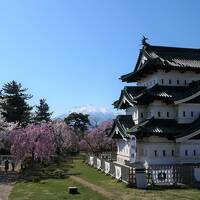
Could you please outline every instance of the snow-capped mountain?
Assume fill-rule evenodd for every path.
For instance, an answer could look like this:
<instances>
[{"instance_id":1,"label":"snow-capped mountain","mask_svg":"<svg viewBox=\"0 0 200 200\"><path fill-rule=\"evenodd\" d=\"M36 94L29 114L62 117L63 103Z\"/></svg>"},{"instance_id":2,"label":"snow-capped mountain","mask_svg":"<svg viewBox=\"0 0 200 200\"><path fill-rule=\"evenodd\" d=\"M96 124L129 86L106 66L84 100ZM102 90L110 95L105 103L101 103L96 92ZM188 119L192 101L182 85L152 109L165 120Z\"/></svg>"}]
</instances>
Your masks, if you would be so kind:
<instances>
[{"instance_id":1,"label":"snow-capped mountain","mask_svg":"<svg viewBox=\"0 0 200 200\"><path fill-rule=\"evenodd\" d=\"M72 109L67 113L64 114L57 117L56 118L64 119L67 116L71 113L73 112L87 114L89 115L89 118L92 125L98 124L104 121L108 120L115 119L116 115L120 114L119 113L115 113L108 110L107 108L103 107L99 107L91 105L84 105L86 106L82 106L76 107Z\"/></svg>"}]
</instances>

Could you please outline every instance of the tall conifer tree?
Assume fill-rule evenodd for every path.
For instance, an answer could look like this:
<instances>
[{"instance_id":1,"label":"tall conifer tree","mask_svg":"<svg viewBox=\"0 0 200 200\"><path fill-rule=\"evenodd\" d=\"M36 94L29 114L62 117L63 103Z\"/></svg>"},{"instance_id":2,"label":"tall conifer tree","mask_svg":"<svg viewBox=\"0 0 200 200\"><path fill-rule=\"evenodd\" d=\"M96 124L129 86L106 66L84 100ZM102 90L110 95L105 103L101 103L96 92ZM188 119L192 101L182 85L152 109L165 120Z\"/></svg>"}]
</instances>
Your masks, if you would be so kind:
<instances>
[{"instance_id":1,"label":"tall conifer tree","mask_svg":"<svg viewBox=\"0 0 200 200\"><path fill-rule=\"evenodd\" d=\"M18 126L22 126L23 127L27 125L30 122L31 118L31 112L32 108L27 102L31 97L32 99L32 95L26 94L27 89L22 87L21 83L17 83L16 81L12 81L3 85L1 95L4 100L1 104L3 111L2 113L5 118L6 121L8 122L12 122L17 123Z\"/></svg>"},{"instance_id":2,"label":"tall conifer tree","mask_svg":"<svg viewBox=\"0 0 200 200\"><path fill-rule=\"evenodd\" d=\"M39 106L36 106L35 119L36 122L40 122L43 121L47 122L51 120L50 119L52 114L52 112L49 112L49 108L48 104L47 104L45 99L40 99L40 103Z\"/></svg>"}]
</instances>

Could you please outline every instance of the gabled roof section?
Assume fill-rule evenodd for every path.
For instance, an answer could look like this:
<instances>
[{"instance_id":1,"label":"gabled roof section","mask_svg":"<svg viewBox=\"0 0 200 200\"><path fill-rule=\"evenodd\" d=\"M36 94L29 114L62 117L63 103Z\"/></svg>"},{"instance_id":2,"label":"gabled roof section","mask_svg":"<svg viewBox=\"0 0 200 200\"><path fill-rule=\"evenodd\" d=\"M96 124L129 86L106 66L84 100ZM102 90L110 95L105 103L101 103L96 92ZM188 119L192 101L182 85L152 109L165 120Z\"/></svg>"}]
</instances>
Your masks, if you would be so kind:
<instances>
[{"instance_id":1,"label":"gabled roof section","mask_svg":"<svg viewBox=\"0 0 200 200\"><path fill-rule=\"evenodd\" d=\"M134 98L134 100L138 103L136 104L140 104L144 105L148 104L154 100L160 100L168 104L173 103L174 103L174 100L180 98L184 93L187 89L187 86L165 86L156 84L156 85L152 86L154 87L148 88L142 91L143 92Z\"/></svg>"},{"instance_id":2,"label":"gabled roof section","mask_svg":"<svg viewBox=\"0 0 200 200\"><path fill-rule=\"evenodd\" d=\"M121 109L125 109L130 107L133 106L134 101L134 97L138 96L146 87L142 86L126 86L122 91L121 89L121 93L119 99L120 100L118 100L113 103L114 107L114 108Z\"/></svg>"},{"instance_id":3,"label":"gabled roof section","mask_svg":"<svg viewBox=\"0 0 200 200\"><path fill-rule=\"evenodd\" d=\"M152 73L160 69L167 71L172 70L178 70L182 72L187 71L194 71L199 73L200 71L200 49L188 48L169 47L163 46L154 46L147 43L145 43L140 51L139 55L134 71L125 75L121 76L121 80L124 82L134 82L139 80L146 75L150 73Z\"/></svg>"},{"instance_id":4,"label":"gabled roof section","mask_svg":"<svg viewBox=\"0 0 200 200\"><path fill-rule=\"evenodd\" d=\"M130 137L130 135L134 135L139 139L143 138L144 137L148 137L153 135L161 137L165 137L169 139L170 140L176 140L176 142L180 142L200 136L200 116L193 122L189 124L188 123L182 124L176 123L178 122L174 119L157 119L153 117L142 122L136 125L135 125L131 115L118 115L116 119L115 119L112 127L108 135L110 137L114 139L126 139Z\"/></svg>"},{"instance_id":5,"label":"gabled roof section","mask_svg":"<svg viewBox=\"0 0 200 200\"><path fill-rule=\"evenodd\" d=\"M112 128L109 134L110 137L113 138L122 138L120 139L128 138L128 133L127 135L128 130L134 126L135 125L131 115L118 115L114 121Z\"/></svg>"},{"instance_id":6,"label":"gabled roof section","mask_svg":"<svg viewBox=\"0 0 200 200\"><path fill-rule=\"evenodd\" d=\"M200 137L200 117L199 117L193 122L189 124L180 124L174 119L156 119L153 117L150 119L148 119L134 126L130 129L128 130L128 134L133 135L134 135L139 139L143 138L144 137L148 137L153 135L161 137L165 137L169 139L170 140L176 140L176 142L181 142L187 140L191 138L195 138L198 134Z\"/></svg>"},{"instance_id":7,"label":"gabled roof section","mask_svg":"<svg viewBox=\"0 0 200 200\"><path fill-rule=\"evenodd\" d=\"M187 125L189 124L178 124L176 120L174 119L156 119L153 117L150 119L148 119L135 126L129 130L129 134L133 134L138 138L148 137L149 136L154 135L162 137L166 137L169 139L173 139L183 131L184 131L185 127L189 126Z\"/></svg>"},{"instance_id":8,"label":"gabled roof section","mask_svg":"<svg viewBox=\"0 0 200 200\"><path fill-rule=\"evenodd\" d=\"M124 87L118 100L113 103L114 107L114 108L121 109L125 109L133 106L138 104L141 105L147 105L155 100L160 100L167 104L172 104L187 103L185 102L192 103L200 103L200 81L195 81L186 86L169 86L159 85L157 84L150 88L147 88L143 86L130 86Z\"/></svg>"}]
</instances>

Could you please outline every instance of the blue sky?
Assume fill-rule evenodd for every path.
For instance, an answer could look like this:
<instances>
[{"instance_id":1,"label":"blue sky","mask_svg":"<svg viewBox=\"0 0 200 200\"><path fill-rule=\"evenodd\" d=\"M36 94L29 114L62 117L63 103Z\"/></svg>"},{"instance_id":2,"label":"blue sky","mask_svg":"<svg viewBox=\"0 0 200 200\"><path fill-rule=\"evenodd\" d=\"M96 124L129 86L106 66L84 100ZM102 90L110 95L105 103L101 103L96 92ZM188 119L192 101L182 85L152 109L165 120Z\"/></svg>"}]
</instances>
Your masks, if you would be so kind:
<instances>
[{"instance_id":1,"label":"blue sky","mask_svg":"<svg viewBox=\"0 0 200 200\"><path fill-rule=\"evenodd\" d=\"M88 104L92 104L96 106L104 106L112 110L112 102L117 99L124 84L118 79L122 74L130 72L133 68L135 64L140 46L142 35L148 36L150 44L200 48L200 1L196 0L185 1L181 0L151 0L153 1L136 0L27 0L11 1L0 1L0 65L1 73L0 86L9 81L14 80L21 82L23 86L29 88L29 93L35 95L29 104L33 105L37 104L40 98L46 98L55 116L66 112L76 106Z\"/></svg>"}]
</instances>

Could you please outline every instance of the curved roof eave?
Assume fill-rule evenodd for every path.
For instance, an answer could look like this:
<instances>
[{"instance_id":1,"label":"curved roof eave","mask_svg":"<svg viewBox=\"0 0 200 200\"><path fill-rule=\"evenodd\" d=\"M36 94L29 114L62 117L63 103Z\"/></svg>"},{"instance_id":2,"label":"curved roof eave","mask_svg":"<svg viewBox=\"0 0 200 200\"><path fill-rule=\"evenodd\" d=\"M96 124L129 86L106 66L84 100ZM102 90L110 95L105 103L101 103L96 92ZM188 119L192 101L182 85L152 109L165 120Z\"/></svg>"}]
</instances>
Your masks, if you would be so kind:
<instances>
[{"instance_id":1,"label":"curved roof eave","mask_svg":"<svg viewBox=\"0 0 200 200\"><path fill-rule=\"evenodd\" d=\"M177 100L174 101L175 104L178 104L187 102L199 96L200 96L200 91L199 91L195 93L194 94L181 99Z\"/></svg>"}]
</instances>

